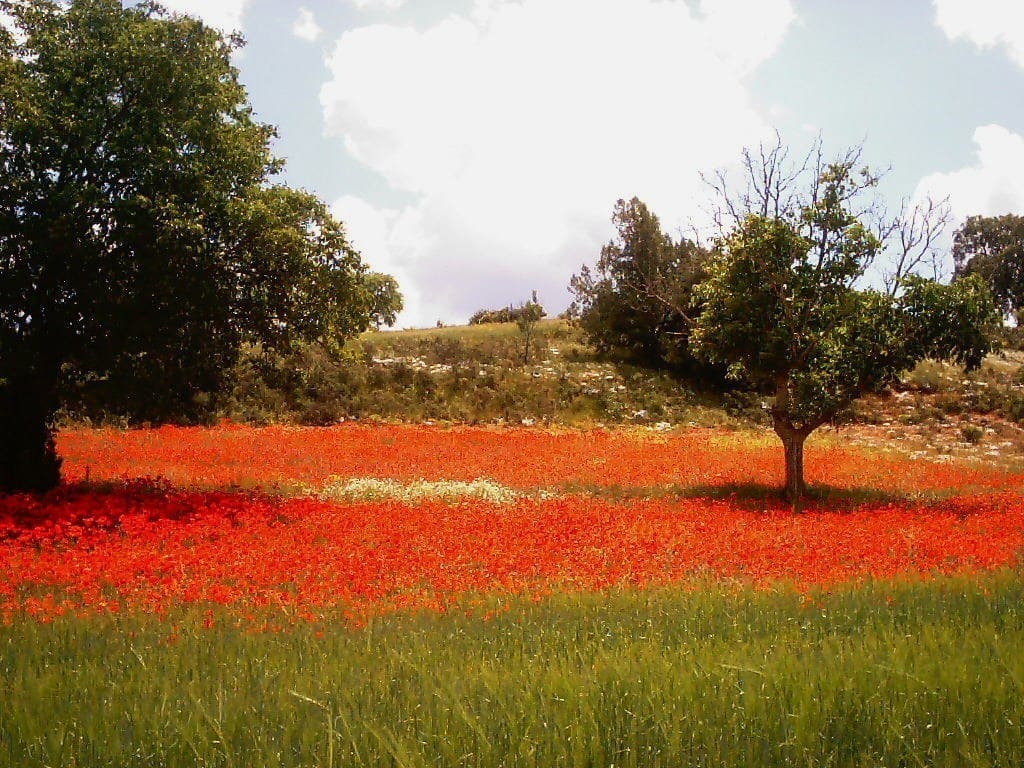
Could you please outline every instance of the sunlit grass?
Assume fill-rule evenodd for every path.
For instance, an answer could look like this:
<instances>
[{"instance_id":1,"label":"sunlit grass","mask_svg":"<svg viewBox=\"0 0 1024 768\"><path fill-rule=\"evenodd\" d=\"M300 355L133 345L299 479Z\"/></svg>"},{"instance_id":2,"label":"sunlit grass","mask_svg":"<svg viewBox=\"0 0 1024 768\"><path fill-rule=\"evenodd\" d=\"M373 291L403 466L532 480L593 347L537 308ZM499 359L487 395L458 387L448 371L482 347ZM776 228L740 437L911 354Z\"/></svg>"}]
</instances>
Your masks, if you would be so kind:
<instances>
[{"instance_id":1,"label":"sunlit grass","mask_svg":"<svg viewBox=\"0 0 1024 768\"><path fill-rule=\"evenodd\" d=\"M1018 572L994 574L844 587L833 593L757 592L719 584L605 595L554 594L541 600L482 598L467 615L460 610L389 615L352 630L338 614L291 625L287 614L271 613L264 632L224 611L184 610L163 619L123 616L42 624L22 619L0 629L0 764L103 766L782 766L1021 766L1024 754L1024 582Z\"/></svg>"},{"instance_id":2,"label":"sunlit grass","mask_svg":"<svg viewBox=\"0 0 1024 768\"><path fill-rule=\"evenodd\" d=\"M424 339L446 338L472 342L517 337L521 334L515 322L511 323L488 323L475 325L447 326L432 328L374 331L367 332L360 336L360 340L385 345L398 342L415 342ZM542 320L537 325L536 332L542 335L557 335L563 337L571 334L570 325L564 320L551 318Z\"/></svg>"}]
</instances>

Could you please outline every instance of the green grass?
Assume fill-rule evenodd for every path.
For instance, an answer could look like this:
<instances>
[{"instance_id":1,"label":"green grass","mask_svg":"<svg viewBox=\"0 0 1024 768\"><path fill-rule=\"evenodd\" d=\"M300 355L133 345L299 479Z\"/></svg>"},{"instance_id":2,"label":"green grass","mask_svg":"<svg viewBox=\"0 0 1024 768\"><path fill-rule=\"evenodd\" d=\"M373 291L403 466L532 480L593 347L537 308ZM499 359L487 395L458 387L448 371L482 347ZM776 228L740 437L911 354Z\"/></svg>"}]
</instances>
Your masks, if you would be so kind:
<instances>
[{"instance_id":1,"label":"green grass","mask_svg":"<svg viewBox=\"0 0 1024 768\"><path fill-rule=\"evenodd\" d=\"M1017 571L923 582L880 583L803 596L789 588L767 593L716 585L603 595L555 595L537 602L515 600L489 622L479 612L499 605L494 596L474 615L405 614L382 617L362 630L300 623L280 633L255 634L223 625L204 630L202 609L164 620L129 616L87 620L65 618L44 626L21 618L0 629L0 766L795 766L1019 766L1024 764L1024 580ZM175 623L179 638L167 642Z\"/></svg>"}]
</instances>

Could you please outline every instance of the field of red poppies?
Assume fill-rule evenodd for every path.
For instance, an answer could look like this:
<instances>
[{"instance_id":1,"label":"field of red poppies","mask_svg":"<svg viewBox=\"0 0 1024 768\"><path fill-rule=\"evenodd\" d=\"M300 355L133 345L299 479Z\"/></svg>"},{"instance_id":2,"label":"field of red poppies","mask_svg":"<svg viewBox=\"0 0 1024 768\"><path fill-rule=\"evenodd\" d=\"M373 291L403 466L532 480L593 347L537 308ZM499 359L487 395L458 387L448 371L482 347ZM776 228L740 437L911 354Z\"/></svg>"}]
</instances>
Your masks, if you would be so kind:
<instances>
[{"instance_id":1,"label":"field of red poppies","mask_svg":"<svg viewBox=\"0 0 1024 768\"><path fill-rule=\"evenodd\" d=\"M808 478L829 492L797 515L770 494L781 481L781 454L769 437L697 430L668 435L633 432L560 432L407 426L345 426L327 429L222 427L212 429L65 432L59 439L70 487L41 498L0 498L0 613L7 622L22 612L45 621L59 615L130 610L162 614L179 605L225 605L264 623L269 607L295 623L341 607L356 621L371 612L407 607L446 609L482 592L540 595L560 589L588 591L680 583L707 577L763 586L782 581L809 588L847 581L995 569L1014 565L1024 548L1024 477L988 467L909 459L826 445L809 449ZM324 499L315 493L326 483L370 478L402 483L486 480L510 491L510 499L451 498Z\"/></svg>"},{"instance_id":2,"label":"field of red poppies","mask_svg":"<svg viewBox=\"0 0 1024 768\"><path fill-rule=\"evenodd\" d=\"M735 433L698 428L666 434L649 431L611 430L548 430L528 428L440 427L412 425L344 425L331 428L275 427L255 428L226 423L214 428L165 427L149 430L68 430L59 436L59 450L66 457L65 474L70 481L157 477L179 486L221 487L323 482L328 477L375 477L402 480L468 480L484 477L518 489L588 486L642 488L708 488L750 484L781 485L783 476L781 447L772 433ZM979 464L910 460L897 454L868 453L836 443L812 442L808 446L807 481L849 490L868 489L899 495L1002 490L1024 486L1024 477Z\"/></svg>"}]
</instances>

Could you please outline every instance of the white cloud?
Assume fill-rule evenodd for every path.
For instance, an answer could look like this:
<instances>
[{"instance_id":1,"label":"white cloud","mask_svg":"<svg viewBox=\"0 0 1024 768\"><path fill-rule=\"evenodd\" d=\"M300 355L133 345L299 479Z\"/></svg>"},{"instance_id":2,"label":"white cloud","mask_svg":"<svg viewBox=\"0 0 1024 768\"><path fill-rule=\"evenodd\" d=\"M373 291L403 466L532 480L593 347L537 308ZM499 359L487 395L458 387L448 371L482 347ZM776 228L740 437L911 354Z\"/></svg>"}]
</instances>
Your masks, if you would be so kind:
<instances>
[{"instance_id":1,"label":"white cloud","mask_svg":"<svg viewBox=\"0 0 1024 768\"><path fill-rule=\"evenodd\" d=\"M401 320L403 324L463 319L476 309L523 300L536 288L551 311L565 306L568 278L584 262L592 262L611 234L610 215L616 198L637 195L655 209L669 231L697 212L708 194L696 172L734 162L742 148L770 134L750 95L746 78L776 50L794 16L789 0L772 0L752 5L742 0L703 0L695 14L687 3L652 0L533 0L478 0L470 15L453 16L425 30L379 24L350 31L339 40L327 62L334 76L321 92L327 133L341 137L351 154L416 199L412 205L373 218L361 210L362 221L373 221L374 238L386 244L387 260L420 295ZM357 242L370 225L344 218L356 206L348 201L339 211Z\"/></svg>"},{"instance_id":2,"label":"white cloud","mask_svg":"<svg viewBox=\"0 0 1024 768\"><path fill-rule=\"evenodd\" d=\"M387 10L396 10L404 5L404 0L353 0L354 4L358 9L363 10L379 8Z\"/></svg>"},{"instance_id":3,"label":"white cloud","mask_svg":"<svg viewBox=\"0 0 1024 768\"><path fill-rule=\"evenodd\" d=\"M0 9L0 26L11 34L16 45L20 45L24 44L26 40L26 36L17 25L13 17Z\"/></svg>"},{"instance_id":4,"label":"white cloud","mask_svg":"<svg viewBox=\"0 0 1024 768\"><path fill-rule=\"evenodd\" d=\"M299 14L292 27L293 34L300 38L309 42L314 42L319 39L324 30L318 24L312 11L305 8L300 8Z\"/></svg>"},{"instance_id":5,"label":"white cloud","mask_svg":"<svg viewBox=\"0 0 1024 768\"><path fill-rule=\"evenodd\" d=\"M413 321L408 318L416 318L421 326L428 322L425 318L437 309L436 303L426 308L413 275L395 255L402 247L400 228L396 225L401 213L396 210L375 208L360 198L346 195L332 205L332 213L338 219L344 222L350 243L361 254L363 261L371 270L393 275L398 282L403 296L405 309L398 325ZM431 322L442 318L438 315Z\"/></svg>"},{"instance_id":6,"label":"white cloud","mask_svg":"<svg viewBox=\"0 0 1024 768\"><path fill-rule=\"evenodd\" d=\"M699 8L704 21L703 28L713 51L725 62L729 64L741 75L750 73L774 53L786 29L797 18L789 2L751 2L747 0L700 0Z\"/></svg>"},{"instance_id":7,"label":"white cloud","mask_svg":"<svg viewBox=\"0 0 1024 768\"><path fill-rule=\"evenodd\" d=\"M1015 63L1024 68L1024 4L1018 0L933 0L936 13L936 23L951 40L966 39L982 50L1002 45Z\"/></svg>"},{"instance_id":8,"label":"white cloud","mask_svg":"<svg viewBox=\"0 0 1024 768\"><path fill-rule=\"evenodd\" d=\"M921 180L916 191L916 198L930 196L934 199L948 198L957 223L972 215L1000 215L1008 213L1024 214L1024 137L998 125L987 125L976 128L973 139L977 147L977 160L973 165L947 173L935 173Z\"/></svg>"},{"instance_id":9,"label":"white cloud","mask_svg":"<svg viewBox=\"0 0 1024 768\"><path fill-rule=\"evenodd\" d=\"M161 0L161 4L169 10L199 18L206 24L228 33L241 30L243 26L242 22L245 9L250 0Z\"/></svg>"}]
</instances>

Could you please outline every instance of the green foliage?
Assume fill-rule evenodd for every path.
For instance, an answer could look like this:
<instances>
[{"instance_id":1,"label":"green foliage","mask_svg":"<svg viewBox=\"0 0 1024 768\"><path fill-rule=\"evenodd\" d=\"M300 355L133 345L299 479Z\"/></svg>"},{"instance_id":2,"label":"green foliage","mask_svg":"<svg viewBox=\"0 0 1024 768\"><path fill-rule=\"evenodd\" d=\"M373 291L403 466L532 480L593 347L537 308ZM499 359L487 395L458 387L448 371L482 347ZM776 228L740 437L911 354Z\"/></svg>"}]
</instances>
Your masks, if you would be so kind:
<instances>
[{"instance_id":1,"label":"green foliage","mask_svg":"<svg viewBox=\"0 0 1024 768\"><path fill-rule=\"evenodd\" d=\"M221 608L212 608L213 629L203 629L206 606L174 611L163 620L117 614L86 621L69 616L45 625L16 616L0 633L0 763L5 765L148 766L546 766L835 766L1018 766L1024 763L1024 653L1024 588L1019 573L1008 572L913 582L879 582L807 593L780 586L769 592L713 585L591 595L557 593L540 601L488 595L468 617L458 603L444 616L420 613L378 617L363 629L346 629L340 610L291 627L281 615L268 615L268 631L256 635Z\"/></svg>"},{"instance_id":2,"label":"green foliage","mask_svg":"<svg viewBox=\"0 0 1024 768\"><path fill-rule=\"evenodd\" d=\"M379 330L383 327L393 327L397 321L398 315L404 307L404 301L397 282L392 276L376 272L370 272L365 275L364 280L365 287L369 295L369 311L370 323L375 330Z\"/></svg>"},{"instance_id":3,"label":"green foliage","mask_svg":"<svg viewBox=\"0 0 1024 768\"><path fill-rule=\"evenodd\" d=\"M8 35L0 45L0 271L0 488L48 486L57 479L56 458L39 438L58 405L70 396L96 399L135 417L155 419L194 417L206 407L246 341L284 349L296 339L318 339L328 344L367 327L368 308L361 261L324 205L310 194L268 184L281 165L268 150L274 129L255 120L230 58L239 43L187 17L169 15L152 3L126 9L116 0L74 0L69 6L42 0L0 0L25 38L20 46Z\"/></svg>"},{"instance_id":4,"label":"green foliage","mask_svg":"<svg viewBox=\"0 0 1024 768\"><path fill-rule=\"evenodd\" d=\"M701 307L690 340L695 353L704 359L729 365L729 375L774 398L771 413L774 427L787 449L787 495L797 500L803 491L802 443L810 433L845 410L857 398L894 381L899 374L925 358L950 359L975 368L991 350L999 320L985 283L973 276L947 286L916 276L899 276L892 293L856 287L884 245L854 211L858 196L876 182L867 170L855 171L856 152L841 160L817 169L809 191L791 205L769 213L748 213L724 236L708 269L708 279L695 288L695 303Z\"/></svg>"},{"instance_id":5,"label":"green foliage","mask_svg":"<svg viewBox=\"0 0 1024 768\"><path fill-rule=\"evenodd\" d=\"M969 275L946 285L917 276L909 276L902 281L903 292L897 299L897 307L902 315L906 336L904 343L913 363L923 359L949 360L963 366L969 371L978 369L985 357L996 348L999 328L999 319L989 288L979 275Z\"/></svg>"},{"instance_id":6,"label":"green foliage","mask_svg":"<svg viewBox=\"0 0 1024 768\"><path fill-rule=\"evenodd\" d=\"M967 423L961 426L961 434L964 441L970 444L978 444L982 439L984 435L984 429L977 425Z\"/></svg>"},{"instance_id":7,"label":"green foliage","mask_svg":"<svg viewBox=\"0 0 1024 768\"><path fill-rule=\"evenodd\" d=\"M521 305L518 309L516 319L516 324L524 343L523 363L527 365L531 362L531 351L537 325L546 313L536 299L535 291L532 300Z\"/></svg>"},{"instance_id":8,"label":"green foliage","mask_svg":"<svg viewBox=\"0 0 1024 768\"><path fill-rule=\"evenodd\" d=\"M511 306L495 310L479 309L468 320L469 325L476 325L510 323L519 323L524 316L533 316L539 312L538 320L548 315L540 304L535 299L530 302L522 303L518 306Z\"/></svg>"},{"instance_id":9,"label":"green foliage","mask_svg":"<svg viewBox=\"0 0 1024 768\"><path fill-rule=\"evenodd\" d=\"M579 329L563 321L540 320L533 331L531 364L523 366L523 337L515 324L485 325L366 334L350 343L341 356L318 345L298 345L284 354L250 347L232 372L230 396L218 405L218 416L259 423L280 422L324 425L344 419L383 419L416 422L428 420L469 423L544 423L583 427L613 424L699 423L705 425L736 424L737 420L722 411L717 396L693 392L665 371L595 360L593 350L582 341ZM83 409L67 413L67 420L110 421L101 409Z\"/></svg>"},{"instance_id":10,"label":"green foliage","mask_svg":"<svg viewBox=\"0 0 1024 768\"><path fill-rule=\"evenodd\" d=\"M794 427L814 430L860 394L886 381L906 367L907 357L901 350L899 317L887 296L873 291L855 291L848 283L858 276L856 260L839 251L820 261L811 252L811 241L797 232L788 222L750 215L730 236L710 268L710 278L696 289L704 308L695 325L692 344L697 353L730 365L730 375L748 381L760 391L776 395L775 415Z\"/></svg>"},{"instance_id":11,"label":"green foliage","mask_svg":"<svg viewBox=\"0 0 1024 768\"><path fill-rule=\"evenodd\" d=\"M1024 216L1008 214L994 217L976 216L970 217L954 235L953 253L957 278L969 275L979 275L990 288L1000 310L1007 316L1017 316L1020 320L1024 305Z\"/></svg>"},{"instance_id":12,"label":"green foliage","mask_svg":"<svg viewBox=\"0 0 1024 768\"><path fill-rule=\"evenodd\" d=\"M961 366L929 360L923 361L901 378L901 385L918 393L912 402L916 413L905 414L903 418L920 423L934 419L943 420L943 414L956 415L992 415L1017 423L1024 423L1024 368L1019 361L1002 356L992 356L976 372L967 373ZM927 399L921 395L933 395Z\"/></svg>"},{"instance_id":13,"label":"green foliage","mask_svg":"<svg viewBox=\"0 0 1024 768\"><path fill-rule=\"evenodd\" d=\"M575 297L571 312L599 352L616 354L643 365L661 366L668 365L697 376L713 380L719 377L695 360L688 346L693 287L704 278L709 253L696 244L684 239L677 242L662 232L659 220L640 199L634 198L629 201L619 200L616 204L613 219L617 232L616 238L604 247L594 269L584 265L579 274L572 277L570 288Z\"/></svg>"}]
</instances>

